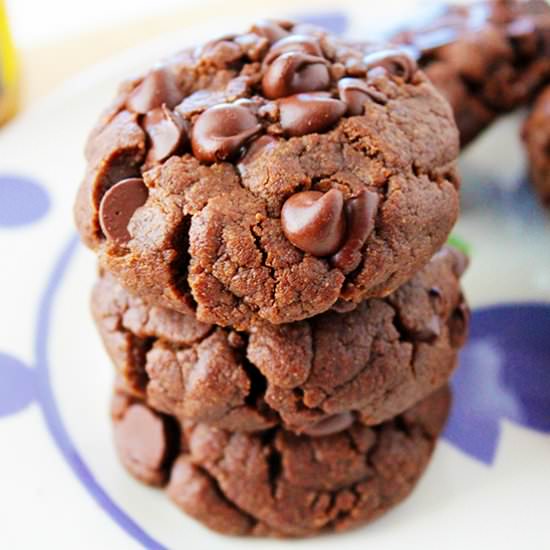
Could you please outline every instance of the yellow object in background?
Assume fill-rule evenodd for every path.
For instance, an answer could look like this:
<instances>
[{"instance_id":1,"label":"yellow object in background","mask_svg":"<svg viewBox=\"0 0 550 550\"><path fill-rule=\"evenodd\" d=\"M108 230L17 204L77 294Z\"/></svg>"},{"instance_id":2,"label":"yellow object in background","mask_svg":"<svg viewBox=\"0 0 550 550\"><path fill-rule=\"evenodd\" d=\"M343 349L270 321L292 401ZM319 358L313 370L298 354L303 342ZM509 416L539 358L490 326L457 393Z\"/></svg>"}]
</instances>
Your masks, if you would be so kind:
<instances>
[{"instance_id":1,"label":"yellow object in background","mask_svg":"<svg viewBox=\"0 0 550 550\"><path fill-rule=\"evenodd\" d=\"M0 0L0 125L15 113L17 102L17 69L15 57L15 52L10 34L4 0Z\"/></svg>"}]
</instances>

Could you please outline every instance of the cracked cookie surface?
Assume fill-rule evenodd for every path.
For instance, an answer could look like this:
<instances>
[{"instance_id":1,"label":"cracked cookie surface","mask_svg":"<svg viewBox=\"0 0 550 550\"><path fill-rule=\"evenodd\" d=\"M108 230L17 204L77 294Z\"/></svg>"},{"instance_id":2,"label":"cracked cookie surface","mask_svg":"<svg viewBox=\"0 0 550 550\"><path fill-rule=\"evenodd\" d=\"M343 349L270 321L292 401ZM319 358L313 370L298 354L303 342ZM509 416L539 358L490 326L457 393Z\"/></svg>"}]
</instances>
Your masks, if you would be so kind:
<instances>
[{"instance_id":1,"label":"cracked cookie surface","mask_svg":"<svg viewBox=\"0 0 550 550\"><path fill-rule=\"evenodd\" d=\"M74 209L82 239L98 253L101 265L131 291L152 303L186 313L194 311L200 321L246 330L259 319L278 324L306 319L328 310L338 301L357 303L367 298L386 296L414 275L444 243L458 215L458 179L455 165L459 139L450 108L409 56L376 46L363 46L360 51L319 30L306 26L271 22L254 26L248 33L217 40L197 49L183 51L139 79L126 83L89 138L86 154L89 166ZM301 208L283 208L290 200ZM294 200L297 195L308 193L307 200ZM330 201L317 200L330 194Z\"/></svg>"},{"instance_id":2,"label":"cracked cookie surface","mask_svg":"<svg viewBox=\"0 0 550 550\"><path fill-rule=\"evenodd\" d=\"M397 417L373 428L356 423L339 433L320 437L300 436L277 428L258 434L233 433L199 424L175 425L172 418L156 413L141 402L120 392L114 396L112 412L116 447L121 460L130 473L146 483L164 486L172 501L185 512L215 531L235 535L284 536L289 537L308 536L328 531L343 531L369 522L381 516L407 497L425 470L447 417L450 400L449 390L446 386ZM148 426L148 430L137 429L136 416Z\"/></svg>"},{"instance_id":3,"label":"cracked cookie surface","mask_svg":"<svg viewBox=\"0 0 550 550\"><path fill-rule=\"evenodd\" d=\"M192 316L149 305L126 291L108 275L99 280L93 293L92 308L98 328L126 391L145 401L155 409L174 416L231 430L256 431L279 425L299 433L318 434L341 430L355 421L368 425L377 424L399 414L447 382L457 362L458 351L466 339L469 315L461 290L459 278L466 266L466 258L459 252L447 246L432 258L429 264L410 281L387 298L366 300L351 311L325 313L313 319L282 326L259 323L244 333L202 323Z\"/></svg>"}]
</instances>

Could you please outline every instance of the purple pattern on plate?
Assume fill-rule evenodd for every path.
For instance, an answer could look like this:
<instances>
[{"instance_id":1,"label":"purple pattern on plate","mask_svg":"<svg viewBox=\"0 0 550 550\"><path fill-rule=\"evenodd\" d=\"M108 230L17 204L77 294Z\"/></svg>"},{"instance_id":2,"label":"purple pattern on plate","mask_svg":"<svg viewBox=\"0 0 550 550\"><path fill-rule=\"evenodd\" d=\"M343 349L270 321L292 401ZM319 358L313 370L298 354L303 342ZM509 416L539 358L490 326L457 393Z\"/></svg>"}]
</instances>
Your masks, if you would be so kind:
<instances>
[{"instance_id":1,"label":"purple pattern on plate","mask_svg":"<svg viewBox=\"0 0 550 550\"><path fill-rule=\"evenodd\" d=\"M17 413L24 409L35 399L36 392L35 380L33 376L34 372L13 356L0 352L0 417L7 416Z\"/></svg>"},{"instance_id":2,"label":"purple pattern on plate","mask_svg":"<svg viewBox=\"0 0 550 550\"><path fill-rule=\"evenodd\" d=\"M79 241L77 237L72 237L57 260L54 269L49 275L46 287L39 306L35 336L35 368L37 384L37 396L45 421L46 426L58 449L66 462L88 493L115 523L144 547L153 550L163 550L166 548L153 538L118 505L98 482L84 459L79 453L67 430L56 400L50 378L50 366L48 361L50 336L54 301L70 263L74 256Z\"/></svg>"},{"instance_id":3,"label":"purple pattern on plate","mask_svg":"<svg viewBox=\"0 0 550 550\"><path fill-rule=\"evenodd\" d=\"M463 353L462 364L454 380L455 400L446 435L447 439L473 457L490 464L497 448L500 419L505 417L537 430L550 431L550 349L546 342L550 329L550 305L526 304L495 307L474 312L473 316L471 341ZM62 253L50 278L40 304L35 343L38 396L48 430L69 466L88 492L105 511L111 519L144 547L154 549L165 548L147 533L121 508L112 499L106 490L96 480L68 433L56 401L51 383L48 356L48 345L50 338L51 317L57 293L76 250L77 239L73 238ZM487 347L492 351L479 351Z\"/></svg>"},{"instance_id":4,"label":"purple pattern on plate","mask_svg":"<svg viewBox=\"0 0 550 550\"><path fill-rule=\"evenodd\" d=\"M473 316L470 340L461 355L461 365L453 380L454 405L445 435L447 439L468 454L487 464L493 463L498 446L502 418L528 428L545 433L550 433L550 305L538 304L512 304L494 306L476 311Z\"/></svg>"},{"instance_id":5,"label":"purple pattern on plate","mask_svg":"<svg viewBox=\"0 0 550 550\"><path fill-rule=\"evenodd\" d=\"M343 12L336 11L330 12L316 14L300 15L293 18L299 21L315 25L322 27L336 34L342 34L348 27L349 21L348 16Z\"/></svg>"},{"instance_id":6,"label":"purple pattern on plate","mask_svg":"<svg viewBox=\"0 0 550 550\"><path fill-rule=\"evenodd\" d=\"M0 174L0 227L15 227L30 224L40 219L48 212L50 205L50 201L47 193L39 183L27 177L18 176L10 174Z\"/></svg>"}]
</instances>

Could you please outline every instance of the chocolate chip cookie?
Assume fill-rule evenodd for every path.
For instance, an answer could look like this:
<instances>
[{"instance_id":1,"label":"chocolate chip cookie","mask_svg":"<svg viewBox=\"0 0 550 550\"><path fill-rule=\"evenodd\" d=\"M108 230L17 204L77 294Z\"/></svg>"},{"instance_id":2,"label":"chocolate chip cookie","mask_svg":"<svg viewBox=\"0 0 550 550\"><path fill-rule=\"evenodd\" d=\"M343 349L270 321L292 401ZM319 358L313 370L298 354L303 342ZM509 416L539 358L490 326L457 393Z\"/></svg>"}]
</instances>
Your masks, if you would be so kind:
<instances>
[{"instance_id":1,"label":"chocolate chip cookie","mask_svg":"<svg viewBox=\"0 0 550 550\"><path fill-rule=\"evenodd\" d=\"M418 53L419 64L452 105L461 136L462 145L468 144L499 115L512 110L528 102L544 83L550 81L550 6L543 0L487 0L466 5L444 5L439 12L407 29L392 39L396 42L412 46Z\"/></svg>"},{"instance_id":2,"label":"chocolate chip cookie","mask_svg":"<svg viewBox=\"0 0 550 550\"><path fill-rule=\"evenodd\" d=\"M276 428L257 434L232 433L203 425L180 424L172 418L159 414L140 401L121 393L115 394L112 411L115 444L121 461L131 474L149 484L164 486L171 500L185 512L215 531L231 535L306 536L332 530L341 531L364 524L377 518L398 504L408 496L426 468L448 413L450 395L447 388L443 388L401 415L378 426L368 427L356 422L340 433L318 437L301 436Z\"/></svg>"},{"instance_id":3,"label":"chocolate chip cookie","mask_svg":"<svg viewBox=\"0 0 550 550\"><path fill-rule=\"evenodd\" d=\"M465 257L454 249L445 248L415 277L387 298L366 300L351 311L328 312L310 320L282 326L259 323L246 332L238 332L202 323L193 317L155 306L148 306L142 299L132 296L109 276L104 276L95 287L92 304L97 325L125 389L157 410L174 416L231 430L256 431L283 424L287 430L314 435L335 432L346 428L356 420L367 425L378 424L402 412L447 382L457 362L457 352L466 339L469 314L460 289L459 278L466 265Z\"/></svg>"},{"instance_id":4,"label":"chocolate chip cookie","mask_svg":"<svg viewBox=\"0 0 550 550\"><path fill-rule=\"evenodd\" d=\"M455 163L458 152L458 134L450 108L411 57L399 51L371 45L357 49L320 30L285 22L262 22L241 35L232 35L178 54L137 79L126 83L91 135L86 150L87 172L76 202L76 221L84 241L98 253L101 265L134 294L146 298L150 303L188 314L194 312L200 321L245 330L260 319L276 324L294 322L323 313L339 302L358 303L367 298L387 296L421 269L445 242L458 214L458 180Z\"/></svg>"},{"instance_id":5,"label":"chocolate chip cookie","mask_svg":"<svg viewBox=\"0 0 550 550\"><path fill-rule=\"evenodd\" d=\"M542 201L546 206L550 207L550 87L547 87L537 100L524 126L523 133L523 137L530 163L531 176L536 189Z\"/></svg>"}]
</instances>

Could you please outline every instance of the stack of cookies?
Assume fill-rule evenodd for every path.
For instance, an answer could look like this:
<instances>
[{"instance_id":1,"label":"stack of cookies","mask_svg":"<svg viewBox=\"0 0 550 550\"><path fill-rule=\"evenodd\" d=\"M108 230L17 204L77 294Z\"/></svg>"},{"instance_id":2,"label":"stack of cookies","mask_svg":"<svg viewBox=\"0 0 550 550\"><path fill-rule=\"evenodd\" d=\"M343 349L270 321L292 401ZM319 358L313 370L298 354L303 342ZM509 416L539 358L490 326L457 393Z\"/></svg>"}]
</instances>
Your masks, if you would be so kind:
<instances>
[{"instance_id":1,"label":"stack of cookies","mask_svg":"<svg viewBox=\"0 0 550 550\"><path fill-rule=\"evenodd\" d=\"M373 520L405 498L423 473L446 420L449 404L448 381L467 333L468 311L459 285L466 257L445 245L458 213L458 134L451 108L408 54L374 45L352 46L314 27L283 22L260 22L244 34L229 36L180 53L124 85L91 134L86 150L87 172L76 202L76 219L83 241L97 253L101 270L92 300L94 318L117 373L112 411L116 447L123 465L142 482L163 487L177 506L214 530L234 534L305 536L329 529L341 530Z\"/></svg>"}]
</instances>

